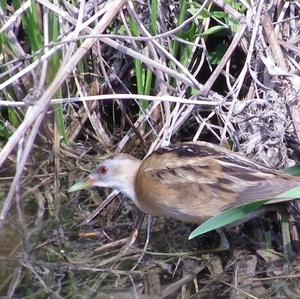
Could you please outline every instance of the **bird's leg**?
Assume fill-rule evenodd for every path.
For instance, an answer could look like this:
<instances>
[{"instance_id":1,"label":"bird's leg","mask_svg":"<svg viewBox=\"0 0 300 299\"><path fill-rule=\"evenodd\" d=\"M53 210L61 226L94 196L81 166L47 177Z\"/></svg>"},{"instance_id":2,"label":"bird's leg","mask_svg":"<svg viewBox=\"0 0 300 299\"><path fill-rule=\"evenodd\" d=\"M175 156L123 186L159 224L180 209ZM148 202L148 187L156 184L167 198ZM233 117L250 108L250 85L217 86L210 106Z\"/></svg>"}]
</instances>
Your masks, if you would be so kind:
<instances>
[{"instance_id":1,"label":"bird's leg","mask_svg":"<svg viewBox=\"0 0 300 299\"><path fill-rule=\"evenodd\" d=\"M138 233L144 219L145 215L144 213L140 212L136 222L135 225L133 232L131 235L125 251L126 251L133 245L136 240Z\"/></svg>"},{"instance_id":2,"label":"bird's leg","mask_svg":"<svg viewBox=\"0 0 300 299\"><path fill-rule=\"evenodd\" d=\"M270 211L275 211L279 214L281 219L280 219L282 235L283 247L283 254L286 259L290 259L294 254L291 243L290 229L289 222L289 215L285 206L277 205L273 205L264 208L263 212ZM223 229L219 229L217 230L216 230L220 236L220 244L219 248L224 250L225 249L229 250L228 249L230 248L230 244L227 239L225 233Z\"/></svg>"},{"instance_id":3,"label":"bird's leg","mask_svg":"<svg viewBox=\"0 0 300 299\"><path fill-rule=\"evenodd\" d=\"M149 215L147 215L147 236L144 247L142 253L139 258L137 262L135 264L131 269L130 271L134 271L143 258L147 249L149 243L150 235L151 226L153 218ZM145 214L144 216L143 214L143 220L144 218Z\"/></svg>"},{"instance_id":4,"label":"bird's leg","mask_svg":"<svg viewBox=\"0 0 300 299\"><path fill-rule=\"evenodd\" d=\"M283 242L283 253L285 258L290 259L294 254L291 244L290 230L289 221L289 215L285 207L279 206L277 211L281 217L280 222L281 222L281 226Z\"/></svg>"},{"instance_id":5,"label":"bird's leg","mask_svg":"<svg viewBox=\"0 0 300 299\"><path fill-rule=\"evenodd\" d=\"M220 241L219 248L225 250L229 250L230 248L230 244L227 238L224 230L222 229L218 229L216 230L220 237Z\"/></svg>"},{"instance_id":6,"label":"bird's leg","mask_svg":"<svg viewBox=\"0 0 300 299\"><path fill-rule=\"evenodd\" d=\"M265 210L273 211L277 212L280 216L280 220L282 236L283 246L283 254L286 259L290 259L294 254L291 243L290 229L289 222L289 214L285 206L281 205L277 204L279 205L274 205L266 207L265 206Z\"/></svg>"}]
</instances>

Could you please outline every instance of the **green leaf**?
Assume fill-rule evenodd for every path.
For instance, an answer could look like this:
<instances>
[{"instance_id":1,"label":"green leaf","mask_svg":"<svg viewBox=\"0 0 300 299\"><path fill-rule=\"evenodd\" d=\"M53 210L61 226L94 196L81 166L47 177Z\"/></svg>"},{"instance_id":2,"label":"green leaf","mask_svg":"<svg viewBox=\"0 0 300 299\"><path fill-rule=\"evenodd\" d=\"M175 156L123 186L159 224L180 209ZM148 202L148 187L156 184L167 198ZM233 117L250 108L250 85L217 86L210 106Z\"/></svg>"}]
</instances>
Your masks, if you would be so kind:
<instances>
[{"instance_id":1,"label":"green leaf","mask_svg":"<svg viewBox=\"0 0 300 299\"><path fill-rule=\"evenodd\" d=\"M209 28L200 34L203 36L206 36L214 34L221 31L225 29L226 29L228 28L222 25L215 25L217 26L213 26Z\"/></svg>"},{"instance_id":2,"label":"green leaf","mask_svg":"<svg viewBox=\"0 0 300 299\"><path fill-rule=\"evenodd\" d=\"M299 176L300 176L300 165L298 164L299 165L295 165L291 167L284 169L282 169L282 171L288 173L292 175Z\"/></svg>"},{"instance_id":3,"label":"green leaf","mask_svg":"<svg viewBox=\"0 0 300 299\"><path fill-rule=\"evenodd\" d=\"M40 27L41 21L39 17L38 10L38 5L35 0L34 0L32 1L31 2L31 7L25 13L21 15L22 23L23 26L30 46L33 53L40 49L43 45L42 42L43 38L41 34L41 29ZM21 1L12 0L13 4L17 10L20 6Z\"/></svg>"},{"instance_id":4,"label":"green leaf","mask_svg":"<svg viewBox=\"0 0 300 299\"><path fill-rule=\"evenodd\" d=\"M185 20L185 18L187 11L187 1L185 0L180 0L180 6L178 18L177 26L182 24ZM181 47L179 42L176 39L172 41L172 52L173 56L177 58L178 55ZM182 37L183 32L181 29L175 36Z\"/></svg>"},{"instance_id":5,"label":"green leaf","mask_svg":"<svg viewBox=\"0 0 300 299\"><path fill-rule=\"evenodd\" d=\"M222 11L213 11L212 14L215 18L219 19L228 18L228 14Z\"/></svg>"},{"instance_id":6,"label":"green leaf","mask_svg":"<svg viewBox=\"0 0 300 299\"><path fill-rule=\"evenodd\" d=\"M264 205L266 205L288 201L294 200L295 199L300 198L300 185L278 195L272 199L267 199L261 200L259 199L253 202L229 209L209 219L203 223L190 234L189 240L195 237L216 229L220 228L237 221L241 219L246 215L254 211Z\"/></svg>"},{"instance_id":7,"label":"green leaf","mask_svg":"<svg viewBox=\"0 0 300 299\"><path fill-rule=\"evenodd\" d=\"M137 88L138 95L139 94L144 94L145 73L145 70L140 60L136 59L134 59L135 73ZM130 29L131 31L133 36L138 36L140 35L138 26L136 22L132 16L129 20ZM140 105L141 103L142 108L146 109L149 105L149 102L144 100L140 100ZM136 43L138 47L141 47L142 46L138 43Z\"/></svg>"},{"instance_id":8,"label":"green leaf","mask_svg":"<svg viewBox=\"0 0 300 299\"><path fill-rule=\"evenodd\" d=\"M275 197L275 198L282 199L291 199L300 198L300 184L299 182L299 186L293 188L288 190L288 191L282 193Z\"/></svg>"},{"instance_id":9,"label":"green leaf","mask_svg":"<svg viewBox=\"0 0 300 299\"><path fill-rule=\"evenodd\" d=\"M12 131L8 129L4 124L3 126L0 122L0 137L5 137L3 138L8 139L13 133ZM1 149L1 144L0 147Z\"/></svg>"},{"instance_id":10,"label":"green leaf","mask_svg":"<svg viewBox=\"0 0 300 299\"><path fill-rule=\"evenodd\" d=\"M63 141L66 145L68 142L67 133L66 133L64 117L63 111L63 107L62 104L56 104L55 106L54 104L55 117L55 121L59 132L63 139ZM56 94L61 94L61 90L60 88Z\"/></svg>"},{"instance_id":11,"label":"green leaf","mask_svg":"<svg viewBox=\"0 0 300 299\"><path fill-rule=\"evenodd\" d=\"M205 9L203 9L200 14L200 19L203 18L201 19L210 18L212 15L213 14L209 11ZM199 7L200 9L200 6Z\"/></svg>"},{"instance_id":12,"label":"green leaf","mask_svg":"<svg viewBox=\"0 0 300 299\"><path fill-rule=\"evenodd\" d=\"M20 123L15 109L9 108L8 109L8 116L9 122L13 125L11 126L17 127L19 126L19 122Z\"/></svg>"},{"instance_id":13,"label":"green leaf","mask_svg":"<svg viewBox=\"0 0 300 299\"><path fill-rule=\"evenodd\" d=\"M229 46L223 43L218 43L215 49L215 50L210 51L208 54L209 59L211 64L215 65L219 64L220 61L223 57L228 47Z\"/></svg>"},{"instance_id":14,"label":"green leaf","mask_svg":"<svg viewBox=\"0 0 300 299\"><path fill-rule=\"evenodd\" d=\"M193 231L192 232L189 236L189 240L193 238L213 230L220 228L244 218L244 216L256 210L270 200L268 199L264 199L266 200L260 200L229 209L209 219L203 223Z\"/></svg>"},{"instance_id":15,"label":"green leaf","mask_svg":"<svg viewBox=\"0 0 300 299\"><path fill-rule=\"evenodd\" d=\"M199 14L197 18L200 20L206 19L211 17L212 15L213 14L208 11L204 9L205 10L202 10L200 14ZM199 12L200 5L199 7L196 5L194 5L188 9L187 10L190 14L194 16L195 15Z\"/></svg>"}]
</instances>

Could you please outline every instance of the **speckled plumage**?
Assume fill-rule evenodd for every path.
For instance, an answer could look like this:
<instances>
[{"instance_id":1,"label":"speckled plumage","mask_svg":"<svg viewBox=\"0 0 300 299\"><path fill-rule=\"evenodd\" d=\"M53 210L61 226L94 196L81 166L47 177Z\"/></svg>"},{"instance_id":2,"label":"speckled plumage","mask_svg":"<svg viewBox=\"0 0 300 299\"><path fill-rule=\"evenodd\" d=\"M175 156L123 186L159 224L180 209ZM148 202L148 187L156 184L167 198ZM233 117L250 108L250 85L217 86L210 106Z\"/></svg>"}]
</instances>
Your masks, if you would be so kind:
<instances>
[{"instance_id":1,"label":"speckled plumage","mask_svg":"<svg viewBox=\"0 0 300 299\"><path fill-rule=\"evenodd\" d=\"M253 200L271 198L300 184L299 178L276 171L260 165L236 153L206 142L193 142L189 143L182 143L158 149L142 161L124 154L116 155L100 164L97 171L91 177L97 186L109 187L117 189L132 199L141 210L152 215L161 216L169 216L187 222L201 223L207 218L215 215L225 209ZM107 173L99 175L100 167L107 167Z\"/></svg>"}]
</instances>

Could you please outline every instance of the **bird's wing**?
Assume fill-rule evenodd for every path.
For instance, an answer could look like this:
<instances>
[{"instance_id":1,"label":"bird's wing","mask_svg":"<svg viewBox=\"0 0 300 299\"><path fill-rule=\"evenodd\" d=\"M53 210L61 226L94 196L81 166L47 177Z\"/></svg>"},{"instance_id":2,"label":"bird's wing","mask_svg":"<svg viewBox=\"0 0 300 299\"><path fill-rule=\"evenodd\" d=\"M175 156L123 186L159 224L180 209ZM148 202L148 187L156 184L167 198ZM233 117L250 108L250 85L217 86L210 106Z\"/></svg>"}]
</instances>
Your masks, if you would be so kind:
<instances>
[{"instance_id":1,"label":"bird's wing","mask_svg":"<svg viewBox=\"0 0 300 299\"><path fill-rule=\"evenodd\" d=\"M211 197L213 195L217 199L231 202L236 204L257 199L264 199L271 198L300 184L300 182L295 178L267 168L237 154L220 147L214 146L205 142L200 142L196 143L187 143L183 145L177 146L176 145L162 148L152 154L144 161L141 168L144 176L156 180L158 184L162 184L167 188L181 188L183 190L196 184L199 191L202 197L206 194Z\"/></svg>"}]
</instances>

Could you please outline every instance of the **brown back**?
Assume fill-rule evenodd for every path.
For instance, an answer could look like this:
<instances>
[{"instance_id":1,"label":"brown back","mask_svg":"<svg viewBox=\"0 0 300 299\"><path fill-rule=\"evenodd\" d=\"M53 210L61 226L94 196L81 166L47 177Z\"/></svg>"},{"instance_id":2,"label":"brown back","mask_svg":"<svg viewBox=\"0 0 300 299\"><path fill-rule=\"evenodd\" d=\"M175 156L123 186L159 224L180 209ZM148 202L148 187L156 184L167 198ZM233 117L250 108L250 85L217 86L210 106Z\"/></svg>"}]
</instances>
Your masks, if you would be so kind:
<instances>
[{"instance_id":1,"label":"brown back","mask_svg":"<svg viewBox=\"0 0 300 299\"><path fill-rule=\"evenodd\" d=\"M142 162L136 178L136 193L143 210L149 214L169 216L185 221L201 223L204 219L215 215L224 209L257 199L269 199L300 184L299 178L270 169L252 161L238 154L206 142L197 142L195 143L183 143L159 149L153 153Z\"/></svg>"}]
</instances>

